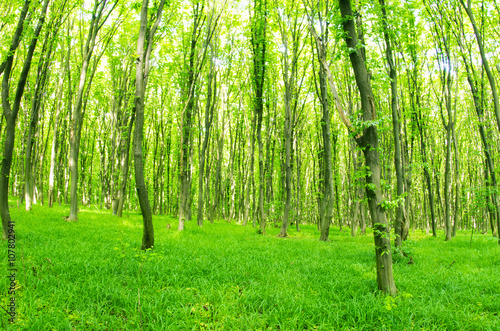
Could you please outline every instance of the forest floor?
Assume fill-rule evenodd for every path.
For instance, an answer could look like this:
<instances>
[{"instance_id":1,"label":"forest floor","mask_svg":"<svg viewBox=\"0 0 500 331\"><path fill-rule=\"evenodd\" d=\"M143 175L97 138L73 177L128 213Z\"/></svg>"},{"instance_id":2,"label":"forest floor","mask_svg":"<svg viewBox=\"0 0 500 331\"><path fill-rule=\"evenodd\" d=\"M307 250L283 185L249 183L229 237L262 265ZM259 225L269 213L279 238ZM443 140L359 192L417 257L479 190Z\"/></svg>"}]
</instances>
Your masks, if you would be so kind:
<instances>
[{"instance_id":1,"label":"forest floor","mask_svg":"<svg viewBox=\"0 0 500 331\"><path fill-rule=\"evenodd\" d=\"M268 227L266 236L259 235L253 227L224 222L206 223L200 229L192 220L183 233L176 230L176 220L168 217L154 217L156 247L151 251L139 251L142 235L142 217L136 213L126 213L122 219L111 216L109 210L81 209L78 222L64 222L68 207L34 207L30 213L12 207L11 213L16 222L16 324L7 323L8 315L1 309L1 328L11 330L296 330L500 330L500 247L492 236L461 232L451 242L445 242L442 230L436 239L420 232L412 233L404 248L413 258L399 258L394 265L394 275L399 294L394 298L377 292L373 237L371 233L353 238L347 228L341 233L338 228L331 228L329 243L318 241L319 233L314 226L302 225L300 234L291 226L289 239L276 238L279 228ZM9 282L7 264L2 262L0 288L1 307L7 307Z\"/></svg>"}]
</instances>

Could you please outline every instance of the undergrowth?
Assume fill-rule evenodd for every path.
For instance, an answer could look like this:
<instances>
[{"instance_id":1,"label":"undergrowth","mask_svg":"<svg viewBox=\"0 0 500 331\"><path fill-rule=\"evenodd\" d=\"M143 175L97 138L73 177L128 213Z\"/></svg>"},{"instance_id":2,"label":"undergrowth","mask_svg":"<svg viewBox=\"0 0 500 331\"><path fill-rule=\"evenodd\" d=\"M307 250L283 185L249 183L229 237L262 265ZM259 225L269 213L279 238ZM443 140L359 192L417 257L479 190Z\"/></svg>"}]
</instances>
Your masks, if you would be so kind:
<instances>
[{"instance_id":1,"label":"undergrowth","mask_svg":"<svg viewBox=\"0 0 500 331\"><path fill-rule=\"evenodd\" d=\"M265 236L256 233L255 228L222 221L197 227L195 221L188 222L184 232L176 232L175 219L164 216L154 216L155 234L154 250L140 251L143 218L138 214L126 214L122 219L111 216L109 211L83 209L79 214L79 222L66 222L67 208L34 206L31 212L12 209L12 217L16 220L17 282L17 323L7 324L7 316L2 309L2 327L12 330L314 330L500 330L500 281L500 247L490 235L475 235L471 241L470 233L461 232L449 242L444 242L444 235L436 238L426 236L421 232L412 233L404 245L405 255L395 254L394 275L399 294L394 297L386 296L377 291L373 237L371 233L353 238L347 228L342 232L332 226L329 243L318 241L319 233L314 226L302 225L299 233L291 226L288 238L276 238L280 228L268 227ZM1 277L1 305L6 308L8 281L7 277ZM7 266L4 262L1 275L7 275Z\"/></svg>"}]
</instances>

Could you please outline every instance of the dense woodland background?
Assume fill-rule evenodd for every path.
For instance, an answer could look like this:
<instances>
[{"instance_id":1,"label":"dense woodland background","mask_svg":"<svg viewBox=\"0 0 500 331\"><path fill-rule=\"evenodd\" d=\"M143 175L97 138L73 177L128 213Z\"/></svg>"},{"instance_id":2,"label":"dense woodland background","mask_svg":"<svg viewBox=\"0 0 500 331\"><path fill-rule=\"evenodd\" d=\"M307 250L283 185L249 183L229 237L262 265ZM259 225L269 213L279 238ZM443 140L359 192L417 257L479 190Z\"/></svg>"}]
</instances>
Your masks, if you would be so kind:
<instances>
[{"instance_id":1,"label":"dense woodland background","mask_svg":"<svg viewBox=\"0 0 500 331\"><path fill-rule=\"evenodd\" d=\"M282 226L280 237L299 230L301 224L314 223L322 230L321 240L327 240L330 223L357 236L373 225L368 202L377 197L376 209L387 215L388 224L398 247L411 229L422 229L435 236L444 229L443 239L451 239L459 228L497 234L500 217L497 186L500 116L497 84L500 73L500 7L496 1L364 1L254 1L161 1L143 5L136 1L47 1L0 1L0 43L3 114L0 123L3 158L0 191L4 236L8 214L7 196L17 197L18 206L30 210L33 204L71 204L70 220L77 220L78 206L88 206L121 216L124 210L141 210L137 193L137 160L142 160L147 201L152 214L178 216L180 230L218 219L258 225L264 234L267 226ZM372 94L364 98L354 60L362 59ZM370 150L378 152L379 162L364 161ZM380 166L380 186L372 183L377 171L373 166ZM349 22L354 24L357 41L349 34ZM363 147L364 136L377 139ZM138 49L141 34L144 45Z\"/></svg>"}]
</instances>

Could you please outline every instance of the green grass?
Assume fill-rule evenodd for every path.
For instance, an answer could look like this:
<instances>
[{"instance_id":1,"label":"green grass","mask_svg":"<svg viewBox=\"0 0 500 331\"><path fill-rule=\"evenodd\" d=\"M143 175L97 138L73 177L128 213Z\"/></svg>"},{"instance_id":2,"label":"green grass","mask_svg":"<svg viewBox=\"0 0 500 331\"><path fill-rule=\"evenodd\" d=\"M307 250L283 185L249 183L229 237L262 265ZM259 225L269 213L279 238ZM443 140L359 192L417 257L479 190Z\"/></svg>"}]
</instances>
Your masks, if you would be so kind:
<instances>
[{"instance_id":1,"label":"green grass","mask_svg":"<svg viewBox=\"0 0 500 331\"><path fill-rule=\"evenodd\" d=\"M17 282L17 324L7 324L7 316L2 309L2 327L11 330L139 330L227 330L500 330L500 247L490 235L474 235L471 244L470 233L461 232L450 242L444 242L444 234L437 238L427 237L421 232L413 233L404 246L412 255L413 265L405 257L393 266L398 292L397 298L387 297L377 291L373 239L371 234L351 238L348 232L332 228L329 243L320 242L318 233L314 226L302 226L301 234L290 228L290 238L276 238L280 229L268 227L266 236L258 235L254 227L218 222L198 228L194 222L187 223L187 230L181 233L176 231L176 220L166 217L154 217L156 246L153 251L140 251L142 220L140 214L128 214L122 219L111 216L109 212L83 208L76 223L64 222L63 217L69 213L67 208L35 206L30 213L12 207L11 213L16 222ZM7 277L1 277L1 305L7 307ZM7 264L2 263L1 275L7 275ZM174 225L167 230L166 223Z\"/></svg>"}]
</instances>

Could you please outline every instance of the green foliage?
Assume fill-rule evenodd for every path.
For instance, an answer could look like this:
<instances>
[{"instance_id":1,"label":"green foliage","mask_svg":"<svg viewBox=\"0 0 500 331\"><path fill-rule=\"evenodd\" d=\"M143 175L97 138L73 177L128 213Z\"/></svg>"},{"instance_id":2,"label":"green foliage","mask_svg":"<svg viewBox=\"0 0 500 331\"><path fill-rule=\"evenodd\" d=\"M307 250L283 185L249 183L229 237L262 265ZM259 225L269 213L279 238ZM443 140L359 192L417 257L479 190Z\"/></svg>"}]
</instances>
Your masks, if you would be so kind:
<instances>
[{"instance_id":1,"label":"green foliage","mask_svg":"<svg viewBox=\"0 0 500 331\"><path fill-rule=\"evenodd\" d=\"M408 240L403 242L403 246L399 247L394 247L393 253L392 256L393 263L399 263L403 264L414 263L413 259L414 253L414 251L415 241L411 240Z\"/></svg>"},{"instance_id":2,"label":"green foliage","mask_svg":"<svg viewBox=\"0 0 500 331\"><path fill-rule=\"evenodd\" d=\"M407 195L407 192L405 192L393 200L384 199L380 204L381 207L386 211L390 210L394 210L400 205L404 204L406 195Z\"/></svg>"},{"instance_id":3,"label":"green foliage","mask_svg":"<svg viewBox=\"0 0 500 331\"><path fill-rule=\"evenodd\" d=\"M316 227L303 225L300 234L290 230L288 239L275 238L280 229L269 227L267 236L257 236L251 226L244 227L224 222L206 223L202 229L188 223L187 230L181 233L165 226L176 221L166 217L154 217L156 240L155 250L142 251L138 248L142 224L141 215L125 213L122 220L105 213L82 209L78 222L65 222L66 208L49 209L35 205L31 214L13 208L12 215L17 221L18 268L17 323L8 327L13 330L139 330L250 330L347 329L392 330L431 329L494 330L500 328L498 293L500 248L484 236L475 236L470 248L470 235L460 232L450 243L424 236L422 232L412 233L403 248L411 251L415 264L395 263L394 272L399 293L395 298L376 293L376 278L372 235L353 237L332 227L329 243L319 242ZM7 278L2 276L0 300L5 307ZM5 262L0 273L7 274Z\"/></svg>"},{"instance_id":4,"label":"green foliage","mask_svg":"<svg viewBox=\"0 0 500 331\"><path fill-rule=\"evenodd\" d=\"M383 126L384 122L385 123L391 122L388 116L376 116L378 117L374 120L366 121L358 119L355 117L351 117L351 121L353 128L353 132L359 133L366 129L370 127L378 127Z\"/></svg>"}]
</instances>

